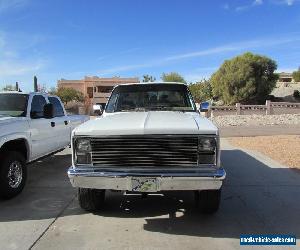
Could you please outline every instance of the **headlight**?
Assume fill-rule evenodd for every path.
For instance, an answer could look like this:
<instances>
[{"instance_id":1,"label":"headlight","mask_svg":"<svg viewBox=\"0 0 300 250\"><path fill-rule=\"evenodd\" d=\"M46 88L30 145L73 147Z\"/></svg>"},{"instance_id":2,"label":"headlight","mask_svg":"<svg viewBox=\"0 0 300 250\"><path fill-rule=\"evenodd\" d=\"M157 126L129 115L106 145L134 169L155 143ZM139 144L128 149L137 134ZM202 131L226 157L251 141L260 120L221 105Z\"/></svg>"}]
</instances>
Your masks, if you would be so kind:
<instances>
[{"instance_id":1,"label":"headlight","mask_svg":"<svg viewBox=\"0 0 300 250\"><path fill-rule=\"evenodd\" d=\"M79 152L89 152L91 151L91 147L90 140L85 138L79 138L75 141L76 147L76 151Z\"/></svg>"},{"instance_id":2,"label":"headlight","mask_svg":"<svg viewBox=\"0 0 300 250\"><path fill-rule=\"evenodd\" d=\"M91 162L91 147L90 140L86 138L76 138L74 142L75 163L78 164L90 164Z\"/></svg>"},{"instance_id":3,"label":"headlight","mask_svg":"<svg viewBox=\"0 0 300 250\"><path fill-rule=\"evenodd\" d=\"M198 143L198 163L199 165L204 164L217 164L217 138L212 137L210 138L204 138L200 137Z\"/></svg>"},{"instance_id":4,"label":"headlight","mask_svg":"<svg viewBox=\"0 0 300 250\"><path fill-rule=\"evenodd\" d=\"M214 138L199 138L199 151L214 151L216 147L216 139Z\"/></svg>"}]
</instances>

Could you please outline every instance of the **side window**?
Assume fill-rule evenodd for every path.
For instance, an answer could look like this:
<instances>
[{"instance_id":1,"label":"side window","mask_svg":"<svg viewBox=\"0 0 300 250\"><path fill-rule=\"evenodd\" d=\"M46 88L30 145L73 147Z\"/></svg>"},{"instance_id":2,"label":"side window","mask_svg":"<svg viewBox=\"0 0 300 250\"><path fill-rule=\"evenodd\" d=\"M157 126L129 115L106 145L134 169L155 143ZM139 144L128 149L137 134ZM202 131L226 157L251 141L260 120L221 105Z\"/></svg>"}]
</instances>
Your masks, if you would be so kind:
<instances>
[{"instance_id":1,"label":"side window","mask_svg":"<svg viewBox=\"0 0 300 250\"><path fill-rule=\"evenodd\" d=\"M35 95L32 100L31 106L31 110L30 114L33 119L43 118L44 116L43 112L44 106L46 103L46 101L44 97L40 95Z\"/></svg>"},{"instance_id":2,"label":"side window","mask_svg":"<svg viewBox=\"0 0 300 250\"><path fill-rule=\"evenodd\" d=\"M113 94L110 98L108 103L107 104L106 108L106 112L110 113L115 112L115 109L118 101L119 95L120 94Z\"/></svg>"},{"instance_id":3,"label":"side window","mask_svg":"<svg viewBox=\"0 0 300 250\"><path fill-rule=\"evenodd\" d=\"M52 104L53 104L54 112L54 116L56 117L60 117L64 116L64 113L63 108L59 100L57 99L59 98L53 97L48 97L49 102Z\"/></svg>"}]
</instances>

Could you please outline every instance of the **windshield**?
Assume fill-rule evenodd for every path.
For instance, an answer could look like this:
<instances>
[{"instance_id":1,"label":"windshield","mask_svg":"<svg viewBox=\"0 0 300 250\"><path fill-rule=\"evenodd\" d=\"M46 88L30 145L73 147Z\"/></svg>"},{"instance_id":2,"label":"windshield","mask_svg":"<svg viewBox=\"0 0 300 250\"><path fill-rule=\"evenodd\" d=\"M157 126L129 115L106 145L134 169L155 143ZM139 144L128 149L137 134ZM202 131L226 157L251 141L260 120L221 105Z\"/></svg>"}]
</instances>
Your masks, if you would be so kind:
<instances>
[{"instance_id":1,"label":"windshield","mask_svg":"<svg viewBox=\"0 0 300 250\"><path fill-rule=\"evenodd\" d=\"M0 116L10 116L17 117L26 116L27 105L28 99L28 95L24 94L2 93L0 95Z\"/></svg>"},{"instance_id":2,"label":"windshield","mask_svg":"<svg viewBox=\"0 0 300 250\"><path fill-rule=\"evenodd\" d=\"M161 84L158 83L154 84L148 84L140 85L142 84L132 85L121 85L115 88L110 98L105 111L108 113L117 112L140 111L160 110L177 111L196 111L195 105L189 92L187 86L178 84Z\"/></svg>"}]
</instances>

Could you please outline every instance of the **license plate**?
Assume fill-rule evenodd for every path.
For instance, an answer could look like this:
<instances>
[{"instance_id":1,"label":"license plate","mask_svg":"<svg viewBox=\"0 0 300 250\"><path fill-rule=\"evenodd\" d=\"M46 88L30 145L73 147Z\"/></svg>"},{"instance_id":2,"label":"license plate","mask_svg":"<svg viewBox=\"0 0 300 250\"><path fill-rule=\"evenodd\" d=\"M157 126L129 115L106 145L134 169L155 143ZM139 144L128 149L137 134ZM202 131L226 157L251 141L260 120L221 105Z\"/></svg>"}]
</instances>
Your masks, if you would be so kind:
<instances>
[{"instance_id":1,"label":"license plate","mask_svg":"<svg viewBox=\"0 0 300 250\"><path fill-rule=\"evenodd\" d=\"M138 177L132 177L131 181L132 187L132 191L141 192L156 192L157 190L157 182L156 178L152 178Z\"/></svg>"}]
</instances>

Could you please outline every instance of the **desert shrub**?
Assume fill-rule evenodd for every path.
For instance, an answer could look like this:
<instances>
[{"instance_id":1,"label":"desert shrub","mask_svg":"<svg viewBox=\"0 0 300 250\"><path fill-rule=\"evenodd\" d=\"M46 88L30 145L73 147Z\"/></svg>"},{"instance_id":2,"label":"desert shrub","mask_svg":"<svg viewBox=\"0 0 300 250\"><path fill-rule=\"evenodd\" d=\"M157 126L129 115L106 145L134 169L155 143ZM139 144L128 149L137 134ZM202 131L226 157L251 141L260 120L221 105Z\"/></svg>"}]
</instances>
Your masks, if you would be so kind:
<instances>
[{"instance_id":1,"label":"desert shrub","mask_svg":"<svg viewBox=\"0 0 300 250\"><path fill-rule=\"evenodd\" d=\"M213 74L210 80L212 88L213 95L224 101L225 104L233 104L238 102L243 103L263 103L276 85L276 80L278 79L278 75L273 72L277 69L277 65L275 61L267 57L248 52L244 54L225 61L218 70L218 71Z\"/></svg>"}]
</instances>

